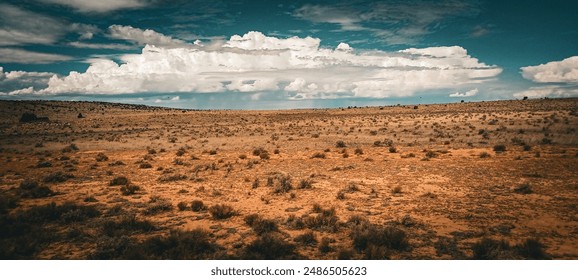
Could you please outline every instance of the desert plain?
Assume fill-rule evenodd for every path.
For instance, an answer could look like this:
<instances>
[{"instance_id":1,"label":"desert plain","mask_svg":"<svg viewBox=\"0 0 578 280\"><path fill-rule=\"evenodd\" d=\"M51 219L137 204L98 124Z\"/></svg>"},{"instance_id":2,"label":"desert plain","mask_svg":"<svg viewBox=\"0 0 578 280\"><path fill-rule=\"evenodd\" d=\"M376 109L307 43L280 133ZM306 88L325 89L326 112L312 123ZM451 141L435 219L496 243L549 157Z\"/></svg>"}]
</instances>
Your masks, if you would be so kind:
<instances>
[{"instance_id":1,"label":"desert plain","mask_svg":"<svg viewBox=\"0 0 578 280\"><path fill-rule=\"evenodd\" d=\"M0 101L0 259L13 259L578 259L578 98L430 104L266 111L220 110L189 110L96 102L46 101Z\"/></svg>"}]
</instances>

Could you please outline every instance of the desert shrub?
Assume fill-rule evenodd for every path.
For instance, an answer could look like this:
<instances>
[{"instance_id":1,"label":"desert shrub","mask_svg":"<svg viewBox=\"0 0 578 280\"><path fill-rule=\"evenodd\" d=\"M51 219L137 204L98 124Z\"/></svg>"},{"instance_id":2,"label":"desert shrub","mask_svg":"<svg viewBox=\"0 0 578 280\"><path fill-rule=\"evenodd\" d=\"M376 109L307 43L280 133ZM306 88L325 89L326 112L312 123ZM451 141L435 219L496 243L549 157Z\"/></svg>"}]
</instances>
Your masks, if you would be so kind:
<instances>
[{"instance_id":1,"label":"desert shrub","mask_svg":"<svg viewBox=\"0 0 578 280\"><path fill-rule=\"evenodd\" d=\"M36 253L40 251L51 243L62 240L65 237L59 232L46 230L47 223L60 223L65 224L83 221L100 216L100 212L93 206L81 206L70 203L66 203L59 205L52 203L47 205L35 206L25 211L19 211L10 215L4 215L0 216L0 246L0 259L32 259L36 257Z\"/></svg>"},{"instance_id":2,"label":"desert shrub","mask_svg":"<svg viewBox=\"0 0 578 280\"><path fill-rule=\"evenodd\" d=\"M338 192L336 196L336 199L343 200L346 198L345 193L345 191L342 190L338 191Z\"/></svg>"},{"instance_id":3,"label":"desert shrub","mask_svg":"<svg viewBox=\"0 0 578 280\"><path fill-rule=\"evenodd\" d=\"M306 246L315 246L318 242L313 231L310 230L306 232L295 237L294 240L296 242Z\"/></svg>"},{"instance_id":4,"label":"desert shrub","mask_svg":"<svg viewBox=\"0 0 578 280\"><path fill-rule=\"evenodd\" d=\"M360 215L353 215L347 220L346 224L349 226L359 226L369 224L369 223L368 219Z\"/></svg>"},{"instance_id":5,"label":"desert shrub","mask_svg":"<svg viewBox=\"0 0 578 280\"><path fill-rule=\"evenodd\" d=\"M243 259L261 259L265 260L286 259L296 259L300 257L295 252L295 247L294 245L283 240L278 234L272 233L268 233L261 235L244 249L242 256Z\"/></svg>"},{"instance_id":6,"label":"desert shrub","mask_svg":"<svg viewBox=\"0 0 578 280\"><path fill-rule=\"evenodd\" d=\"M169 200L155 196L150 198L149 202L144 211L145 216L146 215L155 215L164 212L171 211L173 208L173 206Z\"/></svg>"},{"instance_id":7,"label":"desert shrub","mask_svg":"<svg viewBox=\"0 0 578 280\"><path fill-rule=\"evenodd\" d=\"M150 221L146 220L141 220L137 219L135 215L129 215L127 214L122 216L118 219L108 219L102 222L102 232L106 235L111 237L116 236L131 235L135 233L150 232L156 230L156 227Z\"/></svg>"},{"instance_id":8,"label":"desert shrub","mask_svg":"<svg viewBox=\"0 0 578 280\"><path fill-rule=\"evenodd\" d=\"M198 200L193 200L191 203L191 210L195 212L197 212L201 211L206 210L207 207L206 207L202 201Z\"/></svg>"},{"instance_id":9,"label":"desert shrub","mask_svg":"<svg viewBox=\"0 0 578 280\"><path fill-rule=\"evenodd\" d=\"M43 161L39 162L36 166L38 168L45 168L52 167L52 163L48 161Z\"/></svg>"},{"instance_id":10,"label":"desert shrub","mask_svg":"<svg viewBox=\"0 0 578 280\"><path fill-rule=\"evenodd\" d=\"M173 230L166 236L155 236L147 239L139 243L136 240L125 237L109 238L98 244L96 252L90 257L94 259L143 259L147 260L158 259L172 259L185 260L208 259L216 259L222 255L218 254L224 249L210 241L210 233L202 229L195 229L191 231L185 231Z\"/></svg>"},{"instance_id":11,"label":"desert shrub","mask_svg":"<svg viewBox=\"0 0 578 280\"><path fill-rule=\"evenodd\" d=\"M354 248L360 252L364 252L366 259L383 259L387 257L390 250L401 251L409 249L409 243L405 231L393 226L384 227L371 224L363 224L352 229L350 236L352 239Z\"/></svg>"},{"instance_id":12,"label":"desert shrub","mask_svg":"<svg viewBox=\"0 0 578 280\"><path fill-rule=\"evenodd\" d=\"M351 260L353 257L354 253L352 250L344 248L342 248L338 251L337 255L337 259L340 260Z\"/></svg>"},{"instance_id":13,"label":"desert shrub","mask_svg":"<svg viewBox=\"0 0 578 280\"><path fill-rule=\"evenodd\" d=\"M248 157L244 154L240 154L242 155L239 155L239 159L245 159Z\"/></svg>"},{"instance_id":14,"label":"desert shrub","mask_svg":"<svg viewBox=\"0 0 578 280\"><path fill-rule=\"evenodd\" d=\"M342 140L338 140L336 143L336 148L343 148L347 147L346 143Z\"/></svg>"},{"instance_id":15,"label":"desert shrub","mask_svg":"<svg viewBox=\"0 0 578 280\"><path fill-rule=\"evenodd\" d=\"M237 213L231 206L223 204L218 204L212 206L208 209L213 218L218 220L222 219L226 219L231 217L237 214Z\"/></svg>"},{"instance_id":16,"label":"desert shrub","mask_svg":"<svg viewBox=\"0 0 578 280\"><path fill-rule=\"evenodd\" d=\"M397 186L392 189L392 194L398 194L402 193L402 188L401 186Z\"/></svg>"},{"instance_id":17,"label":"desert shrub","mask_svg":"<svg viewBox=\"0 0 578 280\"><path fill-rule=\"evenodd\" d=\"M533 191L531 185L527 184L522 184L514 189L515 194L516 193L523 194L529 194L533 193Z\"/></svg>"},{"instance_id":18,"label":"desert shrub","mask_svg":"<svg viewBox=\"0 0 578 280\"><path fill-rule=\"evenodd\" d=\"M490 260L511 259L515 259L516 257L510 246L509 242L502 240L498 241L486 237L472 245L473 258L479 260Z\"/></svg>"},{"instance_id":19,"label":"desert shrub","mask_svg":"<svg viewBox=\"0 0 578 280\"><path fill-rule=\"evenodd\" d=\"M530 151L532 147L529 145L524 145L523 147L523 151Z\"/></svg>"},{"instance_id":20,"label":"desert shrub","mask_svg":"<svg viewBox=\"0 0 578 280\"><path fill-rule=\"evenodd\" d=\"M39 185L36 181L29 180L25 180L20 184L19 189L19 193L21 197L26 198L39 198L53 196L55 193L48 187Z\"/></svg>"},{"instance_id":21,"label":"desert shrub","mask_svg":"<svg viewBox=\"0 0 578 280\"><path fill-rule=\"evenodd\" d=\"M17 218L27 222L36 223L41 223L58 221L66 223L81 221L91 218L97 217L101 215L100 211L94 206L86 206L78 205L68 202L61 205L56 205L55 203L39 206L35 206L24 212L20 212L17 214Z\"/></svg>"},{"instance_id":22,"label":"desert shrub","mask_svg":"<svg viewBox=\"0 0 578 280\"><path fill-rule=\"evenodd\" d=\"M189 208L186 202L181 201L181 202L178 203L177 206L179 210L180 211L184 211L188 209Z\"/></svg>"},{"instance_id":23,"label":"desert shrub","mask_svg":"<svg viewBox=\"0 0 578 280\"><path fill-rule=\"evenodd\" d=\"M259 154L260 159L266 160L270 159L270 156L268 152L266 151L264 151Z\"/></svg>"},{"instance_id":24,"label":"desert shrub","mask_svg":"<svg viewBox=\"0 0 578 280\"><path fill-rule=\"evenodd\" d=\"M490 156L490 154L486 152L481 152L483 153L480 153L479 157L482 158L489 158Z\"/></svg>"},{"instance_id":25,"label":"desert shrub","mask_svg":"<svg viewBox=\"0 0 578 280\"><path fill-rule=\"evenodd\" d=\"M135 185L123 185L120 189L121 193L126 196L134 194L141 189L139 186Z\"/></svg>"},{"instance_id":26,"label":"desert shrub","mask_svg":"<svg viewBox=\"0 0 578 280\"><path fill-rule=\"evenodd\" d=\"M363 154L363 150L361 148L357 148L354 150L354 154L357 155L361 155Z\"/></svg>"},{"instance_id":27,"label":"desert shrub","mask_svg":"<svg viewBox=\"0 0 578 280\"><path fill-rule=\"evenodd\" d=\"M109 186L126 185L130 184L129 183L129 179L124 176L118 176L120 177L116 177L109 182Z\"/></svg>"},{"instance_id":28,"label":"desert shrub","mask_svg":"<svg viewBox=\"0 0 578 280\"><path fill-rule=\"evenodd\" d=\"M550 259L550 256L544 251L545 247L542 243L535 239L526 239L523 243L515 246L516 249L519 255L525 259L538 260L543 260Z\"/></svg>"},{"instance_id":29,"label":"desert shrub","mask_svg":"<svg viewBox=\"0 0 578 280\"><path fill-rule=\"evenodd\" d=\"M183 180L187 179L187 176L182 174L167 174L160 176L158 179L159 182L170 182Z\"/></svg>"},{"instance_id":30,"label":"desert shrub","mask_svg":"<svg viewBox=\"0 0 578 280\"><path fill-rule=\"evenodd\" d=\"M310 157L312 158L316 158L325 159L326 157L325 153L321 152L317 152L315 153Z\"/></svg>"},{"instance_id":31,"label":"desert shrub","mask_svg":"<svg viewBox=\"0 0 578 280\"><path fill-rule=\"evenodd\" d=\"M54 183L63 182L68 181L66 180L76 177L72 174L68 173L64 173L60 171L59 171L46 176L43 180L44 182L49 183Z\"/></svg>"},{"instance_id":32,"label":"desert shrub","mask_svg":"<svg viewBox=\"0 0 578 280\"><path fill-rule=\"evenodd\" d=\"M327 209L321 209L321 211L315 215L306 216L303 220L304 224L307 228L322 231L333 232L337 232L339 228L339 219L336 215L334 207Z\"/></svg>"},{"instance_id":33,"label":"desert shrub","mask_svg":"<svg viewBox=\"0 0 578 280\"><path fill-rule=\"evenodd\" d=\"M495 145L493 148L494 152L498 153L505 152L506 150L506 146L502 144L498 144L500 145Z\"/></svg>"},{"instance_id":34,"label":"desert shrub","mask_svg":"<svg viewBox=\"0 0 578 280\"><path fill-rule=\"evenodd\" d=\"M292 214L286 219L286 223L285 223L287 227L297 230L305 228L305 224L303 220L303 218L295 216L296 215Z\"/></svg>"},{"instance_id":35,"label":"desert shrub","mask_svg":"<svg viewBox=\"0 0 578 280\"><path fill-rule=\"evenodd\" d=\"M321 240L320 244L319 242L318 250L322 253L327 253L332 251L333 250L330 245L331 241L331 239L327 237L323 237Z\"/></svg>"},{"instance_id":36,"label":"desert shrub","mask_svg":"<svg viewBox=\"0 0 578 280\"><path fill-rule=\"evenodd\" d=\"M120 166L125 165L125 163L119 160L120 161L116 161L108 164L110 166Z\"/></svg>"},{"instance_id":37,"label":"desert shrub","mask_svg":"<svg viewBox=\"0 0 578 280\"><path fill-rule=\"evenodd\" d=\"M552 139L547 138L543 138L541 141L542 144L546 145L551 144L553 143Z\"/></svg>"},{"instance_id":38,"label":"desert shrub","mask_svg":"<svg viewBox=\"0 0 578 280\"><path fill-rule=\"evenodd\" d=\"M178 149L176 153L176 156L180 156L184 155L186 151L185 148L182 147Z\"/></svg>"},{"instance_id":39,"label":"desert shrub","mask_svg":"<svg viewBox=\"0 0 578 280\"><path fill-rule=\"evenodd\" d=\"M309 179L303 179L299 182L298 187L300 189L311 189L312 187L312 181Z\"/></svg>"},{"instance_id":40,"label":"desert shrub","mask_svg":"<svg viewBox=\"0 0 578 280\"><path fill-rule=\"evenodd\" d=\"M246 223L248 225L259 235L275 231L278 231L278 226L276 221L262 218L259 214L253 214L246 216L244 220Z\"/></svg>"},{"instance_id":41,"label":"desert shrub","mask_svg":"<svg viewBox=\"0 0 578 280\"><path fill-rule=\"evenodd\" d=\"M277 174L276 176L272 177L268 177L268 180L267 185L269 186L273 186L273 192L276 193L285 193L290 191L293 187L292 185L291 178L289 175Z\"/></svg>"},{"instance_id":42,"label":"desert shrub","mask_svg":"<svg viewBox=\"0 0 578 280\"><path fill-rule=\"evenodd\" d=\"M344 191L348 193L353 193L361 190L359 188L355 183L351 182L345 187Z\"/></svg>"},{"instance_id":43,"label":"desert shrub","mask_svg":"<svg viewBox=\"0 0 578 280\"><path fill-rule=\"evenodd\" d=\"M146 162L142 162L141 164L140 162L139 168L144 169L148 169L153 167L150 163Z\"/></svg>"},{"instance_id":44,"label":"desert shrub","mask_svg":"<svg viewBox=\"0 0 578 280\"><path fill-rule=\"evenodd\" d=\"M73 143L71 144L70 145L66 147L61 150L62 153L66 153L74 151L78 151L79 149L76 144Z\"/></svg>"},{"instance_id":45,"label":"desert shrub","mask_svg":"<svg viewBox=\"0 0 578 280\"><path fill-rule=\"evenodd\" d=\"M425 157L428 158L434 158L438 156L438 154L434 151L429 150L427 151L426 152Z\"/></svg>"},{"instance_id":46,"label":"desert shrub","mask_svg":"<svg viewBox=\"0 0 578 280\"><path fill-rule=\"evenodd\" d=\"M392 146L388 148L389 152L392 153L396 153L397 152L397 148L393 146Z\"/></svg>"},{"instance_id":47,"label":"desert shrub","mask_svg":"<svg viewBox=\"0 0 578 280\"><path fill-rule=\"evenodd\" d=\"M263 148L261 147L257 148L255 148L252 152L253 155L256 156L260 156L261 152L262 153L267 151Z\"/></svg>"},{"instance_id":48,"label":"desert shrub","mask_svg":"<svg viewBox=\"0 0 578 280\"><path fill-rule=\"evenodd\" d=\"M400 156L403 158L414 158L416 155L413 153L409 153L404 155Z\"/></svg>"},{"instance_id":49,"label":"desert shrub","mask_svg":"<svg viewBox=\"0 0 578 280\"><path fill-rule=\"evenodd\" d=\"M258 188L260 184L260 182L258 178L255 178L255 179L252 184L252 188Z\"/></svg>"},{"instance_id":50,"label":"desert shrub","mask_svg":"<svg viewBox=\"0 0 578 280\"><path fill-rule=\"evenodd\" d=\"M96 161L99 162L107 161L110 158L103 153L101 152L96 155Z\"/></svg>"}]
</instances>

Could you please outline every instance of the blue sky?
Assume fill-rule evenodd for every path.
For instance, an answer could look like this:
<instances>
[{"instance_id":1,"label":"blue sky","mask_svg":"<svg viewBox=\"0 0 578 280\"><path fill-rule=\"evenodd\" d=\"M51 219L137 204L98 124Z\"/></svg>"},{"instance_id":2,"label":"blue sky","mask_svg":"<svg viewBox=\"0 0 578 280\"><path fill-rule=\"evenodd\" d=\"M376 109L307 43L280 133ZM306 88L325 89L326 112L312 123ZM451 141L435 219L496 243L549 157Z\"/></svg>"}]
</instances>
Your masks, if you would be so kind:
<instances>
[{"instance_id":1,"label":"blue sky","mask_svg":"<svg viewBox=\"0 0 578 280\"><path fill-rule=\"evenodd\" d=\"M272 109L434 103L487 100L578 96L578 2L572 1L254 1L73 0L0 1L0 99L95 100L202 109Z\"/></svg>"}]
</instances>

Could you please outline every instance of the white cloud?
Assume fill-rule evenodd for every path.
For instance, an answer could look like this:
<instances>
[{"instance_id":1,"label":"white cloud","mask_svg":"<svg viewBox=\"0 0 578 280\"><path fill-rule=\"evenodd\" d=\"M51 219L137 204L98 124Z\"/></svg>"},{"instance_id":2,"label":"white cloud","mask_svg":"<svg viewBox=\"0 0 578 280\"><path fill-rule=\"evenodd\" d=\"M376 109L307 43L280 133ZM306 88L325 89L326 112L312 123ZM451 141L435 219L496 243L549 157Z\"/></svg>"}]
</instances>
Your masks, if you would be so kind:
<instances>
[{"instance_id":1,"label":"white cloud","mask_svg":"<svg viewBox=\"0 0 578 280\"><path fill-rule=\"evenodd\" d=\"M452 94L449 95L449 97L471 97L477 95L478 91L479 92L477 88L470 90L465 92L465 93L456 92Z\"/></svg>"},{"instance_id":2,"label":"white cloud","mask_svg":"<svg viewBox=\"0 0 578 280\"><path fill-rule=\"evenodd\" d=\"M522 67L522 76L527 79L537 83L565 83L578 84L578 56L573 56L560 61L555 61L535 66Z\"/></svg>"},{"instance_id":3,"label":"white cloud","mask_svg":"<svg viewBox=\"0 0 578 280\"><path fill-rule=\"evenodd\" d=\"M59 38L65 34L68 28L63 21L36 13L23 10L15 6L7 4L0 4L0 46L9 46L27 44L50 44L54 42Z\"/></svg>"},{"instance_id":4,"label":"white cloud","mask_svg":"<svg viewBox=\"0 0 578 280\"><path fill-rule=\"evenodd\" d=\"M343 42L335 49L319 48L320 40L316 38L302 38L294 37L283 39L266 36L259 32L250 32L241 36L233 36L219 46L196 44L177 48L168 43L169 47L145 46L140 54L124 55L120 65L109 59L93 59L85 73L73 72L63 77L53 76L48 83L48 88L38 92L44 94L77 93L112 94L146 92L223 92L227 91L252 92L275 91L294 99L310 99L352 97L375 97L410 96L419 91L438 89L460 88L492 79L503 70L499 67L487 65L468 55L466 50L458 46L403 50L398 52L371 51L357 52Z\"/></svg>"},{"instance_id":5,"label":"white cloud","mask_svg":"<svg viewBox=\"0 0 578 280\"><path fill-rule=\"evenodd\" d=\"M133 42L143 46L147 44L153 45L159 47L185 47L190 44L178 39L173 38L149 29L144 30L130 26L115 25L111 25L108 29L111 38L125 40Z\"/></svg>"},{"instance_id":6,"label":"white cloud","mask_svg":"<svg viewBox=\"0 0 578 280\"><path fill-rule=\"evenodd\" d=\"M48 79L54 75L54 73L40 72L34 72L16 71L4 72L3 67L0 67L0 95L14 95L31 94L37 91L46 87L48 82Z\"/></svg>"},{"instance_id":7,"label":"white cloud","mask_svg":"<svg viewBox=\"0 0 578 280\"><path fill-rule=\"evenodd\" d=\"M453 17L475 15L479 10L475 1L417 1L375 1L367 5L359 5L354 1L344 2L330 5L314 5L306 4L293 11L292 16L315 23L324 23L335 24L339 26L339 31L369 31L387 44L395 45L416 43L423 35L431 33L434 29L438 28L443 21Z\"/></svg>"},{"instance_id":8,"label":"white cloud","mask_svg":"<svg viewBox=\"0 0 578 280\"><path fill-rule=\"evenodd\" d=\"M578 87L549 86L545 86L541 87L532 87L527 90L513 94L514 98L520 98L527 97L532 98L555 97L578 97Z\"/></svg>"},{"instance_id":9,"label":"white cloud","mask_svg":"<svg viewBox=\"0 0 578 280\"><path fill-rule=\"evenodd\" d=\"M124 9L129 9L140 8L146 6L148 1L140 0L41 0L42 2L57 4L71 7L82 12L96 12L101 13Z\"/></svg>"},{"instance_id":10,"label":"white cloud","mask_svg":"<svg viewBox=\"0 0 578 280\"><path fill-rule=\"evenodd\" d=\"M11 48L0 48L0 62L7 63L37 64L45 64L60 61L64 61L69 60L72 58L66 55L52 54L29 51L21 49Z\"/></svg>"},{"instance_id":11,"label":"white cloud","mask_svg":"<svg viewBox=\"0 0 578 280\"><path fill-rule=\"evenodd\" d=\"M33 12L25 10L15 6L7 4L0 4L0 46L12 46L30 44L41 44L48 45L53 44L69 33L77 33L81 39L90 39L93 35L99 31L97 26L77 23L69 23L63 20Z\"/></svg>"},{"instance_id":12,"label":"white cloud","mask_svg":"<svg viewBox=\"0 0 578 280\"><path fill-rule=\"evenodd\" d=\"M95 49L106 49L127 50L135 48L132 46L120 44L105 44L93 43L75 42L71 42L67 45L78 48Z\"/></svg>"}]
</instances>

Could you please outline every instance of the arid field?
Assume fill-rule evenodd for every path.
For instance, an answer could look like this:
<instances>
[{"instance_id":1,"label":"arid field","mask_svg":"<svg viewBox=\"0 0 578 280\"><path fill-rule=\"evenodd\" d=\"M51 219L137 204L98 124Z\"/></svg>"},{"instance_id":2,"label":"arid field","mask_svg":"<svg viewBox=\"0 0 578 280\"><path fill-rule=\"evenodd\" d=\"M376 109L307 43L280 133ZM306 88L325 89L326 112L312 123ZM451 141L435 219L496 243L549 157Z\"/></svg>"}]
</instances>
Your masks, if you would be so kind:
<instances>
[{"instance_id":1,"label":"arid field","mask_svg":"<svg viewBox=\"0 0 578 280\"><path fill-rule=\"evenodd\" d=\"M0 258L7 259L578 259L578 98L424 105L273 111L195 111L95 102L0 101Z\"/></svg>"}]
</instances>

